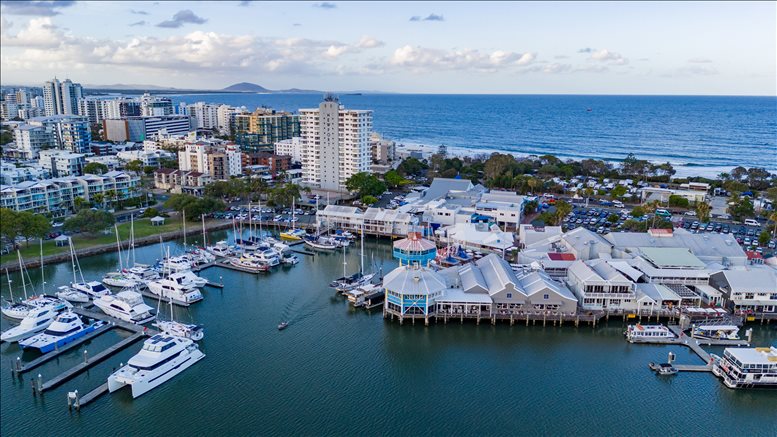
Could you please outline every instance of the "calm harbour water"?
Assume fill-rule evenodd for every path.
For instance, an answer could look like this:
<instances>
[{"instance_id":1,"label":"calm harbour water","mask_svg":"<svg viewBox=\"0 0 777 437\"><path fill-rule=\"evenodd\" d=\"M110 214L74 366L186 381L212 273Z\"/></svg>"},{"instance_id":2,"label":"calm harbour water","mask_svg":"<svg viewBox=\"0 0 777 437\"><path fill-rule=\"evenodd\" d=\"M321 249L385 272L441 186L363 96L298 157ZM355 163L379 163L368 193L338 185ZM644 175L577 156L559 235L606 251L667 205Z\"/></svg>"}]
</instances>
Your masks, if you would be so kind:
<instances>
[{"instance_id":1,"label":"calm harbour water","mask_svg":"<svg viewBox=\"0 0 777 437\"><path fill-rule=\"evenodd\" d=\"M777 97L544 95L428 95L406 94L340 95L340 101L350 109L374 109L374 129L385 136L406 144L421 144L436 147L443 143L454 151L470 153L510 152L518 155L553 154L563 158L621 160L631 152L641 159L660 162L670 161L678 169L678 175L698 175L713 176L737 166L762 167L777 173ZM322 96L318 94L203 94L172 96L174 103L214 102L246 107L250 110L262 106L291 111L318 105Z\"/></svg>"},{"instance_id":2,"label":"calm harbour water","mask_svg":"<svg viewBox=\"0 0 777 437\"><path fill-rule=\"evenodd\" d=\"M303 257L299 265L258 276L211 267L201 275L225 284L224 290L205 288L205 300L187 309L176 308L176 318L204 324L207 335L200 345L207 358L135 401L128 391L104 395L78 413L67 412L66 393L77 388L82 394L103 383L111 370L139 350L140 342L41 397L32 397L29 379L41 372L46 380L79 362L85 347L92 356L120 337L119 332L108 333L16 380L10 373L11 363L19 354L18 345L0 344L0 433L4 435L189 435L197 433L228 435L483 435L487 434L664 435L777 435L777 392L728 390L711 374L684 373L671 378L659 378L646 368L649 361L663 360L671 349L680 363L699 363L699 359L684 348L627 344L620 320L596 328L475 324L404 325L384 321L378 308L371 313L351 308L325 284L342 273L342 254L322 254ZM116 253L81 259L85 278L94 279L118 265ZM384 273L395 266L388 242L367 240L366 258L384 266ZM45 266L47 284L64 284L72 279L69 263ZM777 326L753 328L758 345L777 344ZM138 262L152 262L161 256L159 244L137 249ZM358 267L359 250L353 247L347 252L349 271ZM281 333L275 328L280 320L290 320L290 326ZM35 284L39 284L40 270L29 271ZM8 286L3 276L2 296L8 297ZM2 330L11 325L3 318Z\"/></svg>"}]
</instances>

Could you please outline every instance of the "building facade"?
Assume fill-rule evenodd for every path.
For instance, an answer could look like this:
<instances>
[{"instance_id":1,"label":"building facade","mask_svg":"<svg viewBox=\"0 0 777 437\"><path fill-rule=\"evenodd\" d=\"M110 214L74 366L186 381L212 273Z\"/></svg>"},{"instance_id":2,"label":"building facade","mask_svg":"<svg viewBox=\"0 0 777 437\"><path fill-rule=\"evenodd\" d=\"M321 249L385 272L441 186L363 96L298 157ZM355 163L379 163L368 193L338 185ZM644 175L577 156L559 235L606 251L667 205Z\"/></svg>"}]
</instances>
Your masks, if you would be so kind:
<instances>
[{"instance_id":1,"label":"building facade","mask_svg":"<svg viewBox=\"0 0 777 437\"><path fill-rule=\"evenodd\" d=\"M86 162L84 154L70 152L65 150L50 149L48 150L43 150L39 152L39 164L42 168L47 170L53 177L74 176L79 176L83 174L83 168Z\"/></svg>"},{"instance_id":2,"label":"building facade","mask_svg":"<svg viewBox=\"0 0 777 437\"><path fill-rule=\"evenodd\" d=\"M272 151L274 143L300 136L300 116L286 112L278 112L272 109L260 108L249 114L235 114L232 128L236 142L245 151Z\"/></svg>"},{"instance_id":3,"label":"building facade","mask_svg":"<svg viewBox=\"0 0 777 437\"><path fill-rule=\"evenodd\" d=\"M81 85L77 83L73 83L69 78L61 82L55 78L53 80L45 82L43 86L43 95L45 116L62 115L78 115L79 102L83 96L83 91Z\"/></svg>"}]
</instances>

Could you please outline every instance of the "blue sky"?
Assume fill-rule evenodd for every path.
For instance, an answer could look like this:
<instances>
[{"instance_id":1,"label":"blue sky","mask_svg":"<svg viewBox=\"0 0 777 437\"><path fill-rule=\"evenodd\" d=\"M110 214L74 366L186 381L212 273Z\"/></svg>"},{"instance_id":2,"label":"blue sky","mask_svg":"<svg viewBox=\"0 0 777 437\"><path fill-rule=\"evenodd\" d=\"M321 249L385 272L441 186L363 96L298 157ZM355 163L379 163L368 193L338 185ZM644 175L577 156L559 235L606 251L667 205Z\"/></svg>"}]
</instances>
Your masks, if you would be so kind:
<instances>
[{"instance_id":1,"label":"blue sky","mask_svg":"<svg viewBox=\"0 0 777 437\"><path fill-rule=\"evenodd\" d=\"M38 84L56 75L87 84L138 84L217 89L243 80L274 89L294 87L327 90L353 89L437 93L530 93L776 95L777 7L774 2L617 3L399 2L101 2L43 1L39 2L2 2L2 49L0 54L3 84Z\"/></svg>"}]
</instances>

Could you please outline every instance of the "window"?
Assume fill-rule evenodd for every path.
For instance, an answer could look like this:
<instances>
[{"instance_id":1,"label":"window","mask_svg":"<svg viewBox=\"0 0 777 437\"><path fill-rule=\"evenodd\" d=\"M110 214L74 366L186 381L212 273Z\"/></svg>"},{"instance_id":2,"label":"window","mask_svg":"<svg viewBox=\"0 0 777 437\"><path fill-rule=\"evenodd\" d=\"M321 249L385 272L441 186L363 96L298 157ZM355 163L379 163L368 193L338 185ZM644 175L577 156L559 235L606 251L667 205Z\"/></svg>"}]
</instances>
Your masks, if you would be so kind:
<instances>
[{"instance_id":1,"label":"window","mask_svg":"<svg viewBox=\"0 0 777 437\"><path fill-rule=\"evenodd\" d=\"M549 299L549 295L548 294L544 294L544 299L547 300Z\"/></svg>"},{"instance_id":2,"label":"window","mask_svg":"<svg viewBox=\"0 0 777 437\"><path fill-rule=\"evenodd\" d=\"M507 293L506 296L509 300L510 299L512 298L512 293Z\"/></svg>"}]
</instances>

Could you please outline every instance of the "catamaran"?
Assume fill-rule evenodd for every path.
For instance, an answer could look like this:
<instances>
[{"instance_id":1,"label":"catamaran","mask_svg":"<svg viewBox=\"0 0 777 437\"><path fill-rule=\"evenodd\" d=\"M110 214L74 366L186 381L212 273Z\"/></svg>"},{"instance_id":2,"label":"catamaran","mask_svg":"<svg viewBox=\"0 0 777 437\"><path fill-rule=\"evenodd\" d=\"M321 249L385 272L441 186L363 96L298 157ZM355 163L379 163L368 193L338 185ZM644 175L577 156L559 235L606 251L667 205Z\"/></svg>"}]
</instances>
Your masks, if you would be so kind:
<instances>
[{"instance_id":1,"label":"catamaran","mask_svg":"<svg viewBox=\"0 0 777 437\"><path fill-rule=\"evenodd\" d=\"M140 352L131 358L126 365L110 375L107 380L109 392L113 392L127 385L131 387L132 397L136 398L167 381L205 357L193 340L186 338L162 334L158 334L146 340Z\"/></svg>"}]
</instances>

